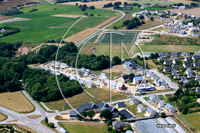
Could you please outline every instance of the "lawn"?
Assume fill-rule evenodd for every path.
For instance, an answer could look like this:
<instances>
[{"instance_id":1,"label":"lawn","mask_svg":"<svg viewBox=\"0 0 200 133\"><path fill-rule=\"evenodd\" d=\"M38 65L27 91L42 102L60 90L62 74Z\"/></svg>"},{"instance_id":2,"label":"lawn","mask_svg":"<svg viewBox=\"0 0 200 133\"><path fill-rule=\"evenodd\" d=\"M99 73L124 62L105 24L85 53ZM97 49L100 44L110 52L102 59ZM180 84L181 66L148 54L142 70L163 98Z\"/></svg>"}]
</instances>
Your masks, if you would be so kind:
<instances>
[{"instance_id":1,"label":"lawn","mask_svg":"<svg viewBox=\"0 0 200 133\"><path fill-rule=\"evenodd\" d=\"M103 101L107 102L110 101L110 94L109 96L110 91L107 89L98 88L94 87L95 88L86 89L89 93L95 97L95 98L90 97L89 95L84 92L81 93L72 97L66 98L71 105L75 108L81 106L82 104L89 103L91 101L93 101L95 103L99 103ZM63 100L59 100L57 101L49 102L45 103L48 108L52 110L62 110L66 104L67 103ZM115 101L120 99L124 99L128 96L126 94L117 92L112 92L112 101ZM70 109L72 108L68 107L64 109Z\"/></svg>"},{"instance_id":2,"label":"lawn","mask_svg":"<svg viewBox=\"0 0 200 133\"><path fill-rule=\"evenodd\" d=\"M18 92L10 92L0 93L0 106L2 106L8 108L17 112L24 113L29 113L34 111L35 109L35 108L30 102L22 93L21 91L16 91Z\"/></svg>"},{"instance_id":3,"label":"lawn","mask_svg":"<svg viewBox=\"0 0 200 133\"><path fill-rule=\"evenodd\" d=\"M9 117L8 116L1 113L0 114L0 122L5 120Z\"/></svg>"},{"instance_id":4,"label":"lawn","mask_svg":"<svg viewBox=\"0 0 200 133\"><path fill-rule=\"evenodd\" d=\"M107 133L107 129L105 125L106 124L101 123L87 122L77 122L69 123L65 122L67 123L61 122L63 123L58 123L60 126L64 128L67 132L72 133Z\"/></svg>"},{"instance_id":5,"label":"lawn","mask_svg":"<svg viewBox=\"0 0 200 133\"><path fill-rule=\"evenodd\" d=\"M14 28L18 28L22 31L19 33L0 38L1 43L2 42L9 42L20 41L27 42L38 43L44 42L51 39L57 39L63 37L64 34L73 23L81 17L77 18L57 17L51 15L63 14L78 15L82 15L86 12L82 12L81 9L75 6L65 5L52 5L46 4L48 5L41 5L22 9L21 10L25 13L21 14L11 16L13 17L17 17L28 18L32 20L25 21L15 22L3 24L0 26L9 26ZM66 36L67 37L68 37L89 27L93 27L101 23L106 20L110 17L112 16L116 16L116 12L107 10L98 9L92 10L88 9L85 11L89 14L92 13L96 16L94 17L87 17L82 20L75 25ZM39 10L37 11L29 13L27 12L31 10L34 8ZM99 18L96 14L100 14ZM53 28L56 27L58 28Z\"/></svg>"},{"instance_id":6,"label":"lawn","mask_svg":"<svg viewBox=\"0 0 200 133\"><path fill-rule=\"evenodd\" d=\"M192 127L196 129L198 133L200 130L200 112L195 112L197 113L192 113L184 115L184 114L177 115L177 116L185 125L191 129Z\"/></svg>"}]
</instances>

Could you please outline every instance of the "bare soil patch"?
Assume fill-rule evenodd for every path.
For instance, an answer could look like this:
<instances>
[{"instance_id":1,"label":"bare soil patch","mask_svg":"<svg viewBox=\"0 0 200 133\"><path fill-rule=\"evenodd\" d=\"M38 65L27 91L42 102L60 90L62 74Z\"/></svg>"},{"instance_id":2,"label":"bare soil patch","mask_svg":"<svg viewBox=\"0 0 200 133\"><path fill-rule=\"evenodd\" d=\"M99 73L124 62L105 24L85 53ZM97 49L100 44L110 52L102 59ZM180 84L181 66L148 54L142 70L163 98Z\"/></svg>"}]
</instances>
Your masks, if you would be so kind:
<instances>
[{"instance_id":1,"label":"bare soil patch","mask_svg":"<svg viewBox=\"0 0 200 133\"><path fill-rule=\"evenodd\" d=\"M11 19L15 18L13 17L0 15L0 21Z\"/></svg>"},{"instance_id":2,"label":"bare soil patch","mask_svg":"<svg viewBox=\"0 0 200 133\"><path fill-rule=\"evenodd\" d=\"M30 50L28 47L23 46L19 48L16 52L16 56L27 54Z\"/></svg>"},{"instance_id":3,"label":"bare soil patch","mask_svg":"<svg viewBox=\"0 0 200 133\"><path fill-rule=\"evenodd\" d=\"M89 35L99 30L96 28L88 28L75 34L69 37L64 39L65 42L72 42L76 43L81 40L88 36Z\"/></svg>"},{"instance_id":4,"label":"bare soil patch","mask_svg":"<svg viewBox=\"0 0 200 133\"><path fill-rule=\"evenodd\" d=\"M95 6L97 8L103 8L104 5L110 3L114 3L119 1L123 2L121 3L127 2L131 0L112 0L108 1L100 1L88 2L71 2L63 3L61 4L72 5L76 5L74 4L78 3L78 5L82 4L82 5L86 4L88 6Z\"/></svg>"},{"instance_id":5,"label":"bare soil patch","mask_svg":"<svg viewBox=\"0 0 200 133\"><path fill-rule=\"evenodd\" d=\"M82 17L84 15L67 15L63 14L60 14L56 15L51 15L57 17L62 17L75 18Z\"/></svg>"},{"instance_id":6,"label":"bare soil patch","mask_svg":"<svg viewBox=\"0 0 200 133\"><path fill-rule=\"evenodd\" d=\"M117 17L112 17L108 19L102 23L92 28L100 28L104 27L114 21L120 17L121 16L115 16Z\"/></svg>"},{"instance_id":7,"label":"bare soil patch","mask_svg":"<svg viewBox=\"0 0 200 133\"><path fill-rule=\"evenodd\" d=\"M112 72L115 73L128 73L126 74L132 73L127 69L122 66L124 65L116 65L112 67ZM102 72L109 73L110 73L110 69L109 68L107 69L102 70Z\"/></svg>"},{"instance_id":8,"label":"bare soil patch","mask_svg":"<svg viewBox=\"0 0 200 133\"><path fill-rule=\"evenodd\" d=\"M28 118L33 119L37 119L43 116L41 115L31 115L27 116Z\"/></svg>"},{"instance_id":9,"label":"bare soil patch","mask_svg":"<svg viewBox=\"0 0 200 133\"><path fill-rule=\"evenodd\" d=\"M170 11L175 13L182 12L182 13L195 15L196 17L200 17L200 8L194 8L192 9L188 9L184 10L178 9L173 9L163 10L166 11Z\"/></svg>"},{"instance_id":10,"label":"bare soil patch","mask_svg":"<svg viewBox=\"0 0 200 133\"><path fill-rule=\"evenodd\" d=\"M9 18L1 21L0 20L0 24L13 22L20 21L31 20L27 18Z\"/></svg>"}]
</instances>

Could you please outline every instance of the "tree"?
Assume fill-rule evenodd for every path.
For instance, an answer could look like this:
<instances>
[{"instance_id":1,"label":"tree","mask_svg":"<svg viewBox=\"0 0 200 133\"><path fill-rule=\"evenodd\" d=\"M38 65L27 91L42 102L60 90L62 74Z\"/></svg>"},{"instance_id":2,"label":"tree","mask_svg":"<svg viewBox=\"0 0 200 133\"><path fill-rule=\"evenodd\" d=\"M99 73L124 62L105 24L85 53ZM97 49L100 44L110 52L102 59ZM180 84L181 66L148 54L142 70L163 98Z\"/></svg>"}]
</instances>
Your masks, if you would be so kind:
<instances>
[{"instance_id":1,"label":"tree","mask_svg":"<svg viewBox=\"0 0 200 133\"><path fill-rule=\"evenodd\" d=\"M77 6L78 6L78 3L74 4Z\"/></svg>"},{"instance_id":2,"label":"tree","mask_svg":"<svg viewBox=\"0 0 200 133\"><path fill-rule=\"evenodd\" d=\"M145 21L141 21L141 24L145 24Z\"/></svg>"},{"instance_id":3,"label":"tree","mask_svg":"<svg viewBox=\"0 0 200 133\"><path fill-rule=\"evenodd\" d=\"M113 29L117 30L118 29L117 26L116 27L114 24Z\"/></svg>"},{"instance_id":4,"label":"tree","mask_svg":"<svg viewBox=\"0 0 200 133\"><path fill-rule=\"evenodd\" d=\"M128 29L132 29L138 26L137 25L135 22L132 22L130 23L125 27Z\"/></svg>"},{"instance_id":5,"label":"tree","mask_svg":"<svg viewBox=\"0 0 200 133\"><path fill-rule=\"evenodd\" d=\"M122 114L120 118L121 121L123 121L128 118L124 117L126 116Z\"/></svg>"},{"instance_id":6,"label":"tree","mask_svg":"<svg viewBox=\"0 0 200 133\"><path fill-rule=\"evenodd\" d=\"M86 8L83 8L82 6L81 11L86 11Z\"/></svg>"},{"instance_id":7,"label":"tree","mask_svg":"<svg viewBox=\"0 0 200 133\"><path fill-rule=\"evenodd\" d=\"M144 19L144 17L145 16L141 15L140 14L139 19Z\"/></svg>"},{"instance_id":8,"label":"tree","mask_svg":"<svg viewBox=\"0 0 200 133\"><path fill-rule=\"evenodd\" d=\"M88 113L88 115L90 118L91 119L94 117L95 113L93 110L90 110Z\"/></svg>"},{"instance_id":9,"label":"tree","mask_svg":"<svg viewBox=\"0 0 200 133\"><path fill-rule=\"evenodd\" d=\"M127 130L132 130L133 131L132 127L129 125L127 126Z\"/></svg>"},{"instance_id":10,"label":"tree","mask_svg":"<svg viewBox=\"0 0 200 133\"><path fill-rule=\"evenodd\" d=\"M151 19L149 20L154 21L154 18L152 17L149 18Z\"/></svg>"},{"instance_id":11,"label":"tree","mask_svg":"<svg viewBox=\"0 0 200 133\"><path fill-rule=\"evenodd\" d=\"M187 96L183 96L181 99L181 100L184 104L188 104L186 103L190 102L189 97Z\"/></svg>"},{"instance_id":12,"label":"tree","mask_svg":"<svg viewBox=\"0 0 200 133\"><path fill-rule=\"evenodd\" d=\"M166 118L166 114L163 112L162 111L161 116L162 118Z\"/></svg>"},{"instance_id":13,"label":"tree","mask_svg":"<svg viewBox=\"0 0 200 133\"><path fill-rule=\"evenodd\" d=\"M95 6L90 6L90 9L95 9Z\"/></svg>"},{"instance_id":14,"label":"tree","mask_svg":"<svg viewBox=\"0 0 200 133\"><path fill-rule=\"evenodd\" d=\"M90 14L90 16L95 16L92 14Z\"/></svg>"},{"instance_id":15,"label":"tree","mask_svg":"<svg viewBox=\"0 0 200 133\"><path fill-rule=\"evenodd\" d=\"M48 127L54 128L54 123L48 123L48 125L47 123Z\"/></svg>"},{"instance_id":16,"label":"tree","mask_svg":"<svg viewBox=\"0 0 200 133\"><path fill-rule=\"evenodd\" d=\"M121 63L121 59L117 56L114 56L113 59L113 65L116 65Z\"/></svg>"},{"instance_id":17,"label":"tree","mask_svg":"<svg viewBox=\"0 0 200 133\"><path fill-rule=\"evenodd\" d=\"M48 119L49 118L45 117L45 123L48 124Z\"/></svg>"},{"instance_id":18,"label":"tree","mask_svg":"<svg viewBox=\"0 0 200 133\"><path fill-rule=\"evenodd\" d=\"M111 132L114 133L120 133L122 132L118 129L115 129Z\"/></svg>"},{"instance_id":19,"label":"tree","mask_svg":"<svg viewBox=\"0 0 200 133\"><path fill-rule=\"evenodd\" d=\"M85 117L89 116L88 115L88 112L84 111L80 114L83 115Z\"/></svg>"},{"instance_id":20,"label":"tree","mask_svg":"<svg viewBox=\"0 0 200 133\"><path fill-rule=\"evenodd\" d=\"M130 20L127 20L123 22L123 25L126 26L130 23Z\"/></svg>"},{"instance_id":21,"label":"tree","mask_svg":"<svg viewBox=\"0 0 200 133\"><path fill-rule=\"evenodd\" d=\"M112 121L110 120L107 121L107 126L108 126L112 125Z\"/></svg>"},{"instance_id":22,"label":"tree","mask_svg":"<svg viewBox=\"0 0 200 133\"><path fill-rule=\"evenodd\" d=\"M83 14L86 16L88 16L88 13L86 12Z\"/></svg>"},{"instance_id":23,"label":"tree","mask_svg":"<svg viewBox=\"0 0 200 133\"><path fill-rule=\"evenodd\" d=\"M108 127L108 132L111 132L113 130L112 127Z\"/></svg>"},{"instance_id":24,"label":"tree","mask_svg":"<svg viewBox=\"0 0 200 133\"><path fill-rule=\"evenodd\" d=\"M76 117L78 120L83 120L83 117L81 115L77 114Z\"/></svg>"},{"instance_id":25,"label":"tree","mask_svg":"<svg viewBox=\"0 0 200 133\"><path fill-rule=\"evenodd\" d=\"M124 6L127 6L129 4L126 2L124 2Z\"/></svg>"},{"instance_id":26,"label":"tree","mask_svg":"<svg viewBox=\"0 0 200 133\"><path fill-rule=\"evenodd\" d=\"M100 117L101 118L105 118L107 120L111 120L112 116L112 112L111 114L110 110L106 109L102 111L101 110Z\"/></svg>"}]
</instances>

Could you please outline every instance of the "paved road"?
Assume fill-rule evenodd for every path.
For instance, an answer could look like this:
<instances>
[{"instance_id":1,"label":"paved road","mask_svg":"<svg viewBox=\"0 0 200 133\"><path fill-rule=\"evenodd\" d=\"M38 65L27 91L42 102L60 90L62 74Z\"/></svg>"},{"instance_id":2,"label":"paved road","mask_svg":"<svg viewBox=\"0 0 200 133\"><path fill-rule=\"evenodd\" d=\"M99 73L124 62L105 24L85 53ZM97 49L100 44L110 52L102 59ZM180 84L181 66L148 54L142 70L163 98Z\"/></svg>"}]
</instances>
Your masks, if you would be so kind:
<instances>
[{"instance_id":1,"label":"paved road","mask_svg":"<svg viewBox=\"0 0 200 133\"><path fill-rule=\"evenodd\" d=\"M161 73L156 69L150 69L150 71L155 73L156 75L162 79L163 79L167 82L165 83L168 83L170 87L175 89L179 89L178 85L179 86L177 83L173 82L172 81L168 76L166 76L162 73Z\"/></svg>"},{"instance_id":2,"label":"paved road","mask_svg":"<svg viewBox=\"0 0 200 133\"><path fill-rule=\"evenodd\" d=\"M1 107L0 105L0 112L1 112L6 115L8 115L8 116L13 118L17 120L25 125L26 125L36 131L40 133L54 133L53 131L44 126L39 123L34 121L34 120L28 118L22 114L20 114L16 112L11 110L4 107ZM0 122L0 124L3 124L7 122L5 122Z\"/></svg>"}]
</instances>

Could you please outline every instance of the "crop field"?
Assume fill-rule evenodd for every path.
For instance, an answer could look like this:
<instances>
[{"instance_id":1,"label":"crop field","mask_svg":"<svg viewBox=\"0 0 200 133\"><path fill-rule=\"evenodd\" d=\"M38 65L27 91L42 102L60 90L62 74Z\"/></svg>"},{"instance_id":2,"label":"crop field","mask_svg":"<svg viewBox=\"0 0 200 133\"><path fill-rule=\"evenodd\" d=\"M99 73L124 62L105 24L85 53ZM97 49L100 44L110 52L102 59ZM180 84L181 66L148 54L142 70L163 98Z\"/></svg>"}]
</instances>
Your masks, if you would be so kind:
<instances>
[{"instance_id":1,"label":"crop field","mask_svg":"<svg viewBox=\"0 0 200 133\"><path fill-rule=\"evenodd\" d=\"M107 133L107 129L105 125L106 124L101 123L91 122L72 122L74 123L70 122L63 122L58 124L60 125L60 126L64 128L67 132L72 133L87 133L85 132L90 133Z\"/></svg>"},{"instance_id":2,"label":"crop field","mask_svg":"<svg viewBox=\"0 0 200 133\"><path fill-rule=\"evenodd\" d=\"M135 41L137 36L137 32L120 32L116 33L112 33L112 44L122 44L120 43L129 44L133 44ZM107 33L101 38L99 43L108 44L110 44L110 33Z\"/></svg>"},{"instance_id":3,"label":"crop field","mask_svg":"<svg viewBox=\"0 0 200 133\"><path fill-rule=\"evenodd\" d=\"M79 94L72 97L66 98L71 105L75 108L81 106L82 104L89 103L91 101L93 101L95 103L99 103L103 101L108 102L110 100L110 96L109 93L110 93L108 89L99 88L93 87L95 88L86 89L90 94L94 96L94 98L90 97L86 92L83 92ZM64 107L65 104L66 106L66 102L63 100L57 100L59 101L48 102L44 104L50 109L53 110L61 110L65 108ZM120 99L124 99L128 96L127 95L122 93L116 92L112 92L112 101L115 101ZM68 107L64 109L68 109L70 109L70 107Z\"/></svg>"},{"instance_id":4,"label":"crop field","mask_svg":"<svg viewBox=\"0 0 200 133\"><path fill-rule=\"evenodd\" d=\"M0 106L2 106L8 108L17 112L24 113L28 113L34 111L35 108L29 101L22 93L21 91L16 91L18 92L11 92L1 93L0 96Z\"/></svg>"},{"instance_id":5,"label":"crop field","mask_svg":"<svg viewBox=\"0 0 200 133\"><path fill-rule=\"evenodd\" d=\"M2 42L8 42L21 41L26 42L39 43L52 39L57 39L63 37L64 34L73 23L80 18L59 17L53 16L51 15L63 14L78 15L82 15L86 12L89 14L93 13L96 16L92 17L87 17L77 23L70 31L66 36L67 37L68 37L85 29L89 27L93 27L101 23L107 19L112 16L116 16L116 12L107 10L98 9L92 10L88 9L84 12L80 11L82 10L76 6L62 5L52 5L48 4L46 5L42 5L21 9L25 13L21 14L11 16L14 17L28 18L32 20L16 22L2 24L1 26L9 26L14 28L18 28L22 31L20 32L15 34L0 38L1 43ZM33 9L33 8L38 9L37 11L29 13L29 11ZM100 17L97 17L98 14L100 14Z\"/></svg>"}]
</instances>

